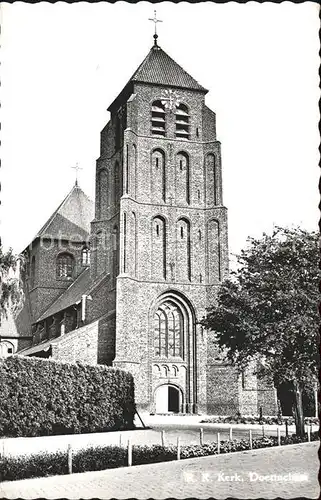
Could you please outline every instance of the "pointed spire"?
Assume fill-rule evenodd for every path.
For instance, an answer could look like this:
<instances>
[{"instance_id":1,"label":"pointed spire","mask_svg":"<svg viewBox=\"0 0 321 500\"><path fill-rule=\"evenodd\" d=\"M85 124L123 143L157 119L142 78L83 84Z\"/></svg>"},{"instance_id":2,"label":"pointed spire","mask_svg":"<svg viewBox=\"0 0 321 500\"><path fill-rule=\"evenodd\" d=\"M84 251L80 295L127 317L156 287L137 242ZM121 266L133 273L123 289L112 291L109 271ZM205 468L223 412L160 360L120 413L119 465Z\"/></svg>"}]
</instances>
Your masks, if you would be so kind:
<instances>
[{"instance_id":1,"label":"pointed spire","mask_svg":"<svg viewBox=\"0 0 321 500\"><path fill-rule=\"evenodd\" d=\"M157 41L158 37L157 32L157 23L160 22L164 22L161 20L157 19L156 10L154 10L154 18L149 18L150 21L154 22L155 27L155 31L153 36L154 40L154 47L158 47Z\"/></svg>"}]
</instances>

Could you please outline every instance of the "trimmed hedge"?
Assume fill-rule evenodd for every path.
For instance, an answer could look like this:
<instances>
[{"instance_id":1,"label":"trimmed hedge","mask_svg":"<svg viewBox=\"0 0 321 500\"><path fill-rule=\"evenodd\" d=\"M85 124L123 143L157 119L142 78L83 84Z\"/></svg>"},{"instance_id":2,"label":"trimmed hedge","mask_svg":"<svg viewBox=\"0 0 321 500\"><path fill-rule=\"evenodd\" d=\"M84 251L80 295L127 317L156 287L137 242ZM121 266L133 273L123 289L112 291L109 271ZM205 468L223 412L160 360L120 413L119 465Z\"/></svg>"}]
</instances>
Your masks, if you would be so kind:
<instances>
[{"instance_id":1,"label":"trimmed hedge","mask_svg":"<svg viewBox=\"0 0 321 500\"><path fill-rule=\"evenodd\" d=\"M68 474L67 452L58 452L53 454L43 454L15 457L0 458L0 481L6 481L62 474ZM127 449L119 446L105 446L85 449L74 453L73 458L73 472L94 471L127 466ZM169 446L154 445L150 446L132 446L132 464L137 465L175 460L177 456L177 447L173 445ZM201 445L185 445L181 447L181 459L201 457L217 454L217 442ZM220 441L220 453L226 453L249 450L250 444L248 440ZM251 444L253 449L277 446L277 436L254 438ZM307 442L307 434L302 439L294 435L286 437L282 436L281 441L282 445ZM311 441L320 439L317 431L311 434Z\"/></svg>"},{"instance_id":2,"label":"trimmed hedge","mask_svg":"<svg viewBox=\"0 0 321 500\"><path fill-rule=\"evenodd\" d=\"M273 424L278 425L287 423L292 426L295 422L294 418L290 416L288 417L284 417L270 416L272 417L265 416L261 418L257 416L243 416L237 415L235 416L223 416L209 417L200 421L202 423L219 423L242 424L257 424L264 425L262 424L271 425ZM316 417L305 417L305 423L308 424L312 423L317 424L319 423L319 419Z\"/></svg>"},{"instance_id":3,"label":"trimmed hedge","mask_svg":"<svg viewBox=\"0 0 321 500\"><path fill-rule=\"evenodd\" d=\"M134 392L134 384L132 375L126 372L100 365L96 366L60 363L55 361L17 356L5 358L0 358L0 436L12 437L99 432L134 428L133 422L135 413Z\"/></svg>"}]
</instances>

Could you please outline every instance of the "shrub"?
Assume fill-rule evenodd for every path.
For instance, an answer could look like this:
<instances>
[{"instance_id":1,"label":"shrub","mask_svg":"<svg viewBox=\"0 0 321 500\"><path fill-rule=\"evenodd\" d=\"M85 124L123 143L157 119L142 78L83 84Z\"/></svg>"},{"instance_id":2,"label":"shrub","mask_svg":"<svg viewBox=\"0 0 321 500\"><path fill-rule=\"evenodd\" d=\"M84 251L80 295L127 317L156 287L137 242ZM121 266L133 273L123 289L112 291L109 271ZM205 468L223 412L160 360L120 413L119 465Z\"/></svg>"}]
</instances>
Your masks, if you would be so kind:
<instances>
[{"instance_id":1,"label":"shrub","mask_svg":"<svg viewBox=\"0 0 321 500\"><path fill-rule=\"evenodd\" d=\"M59 363L55 361L17 356L5 358L0 358L0 436L36 436L58 434L95 432L133 428L133 422L135 410L134 397L134 385L132 376L128 373L104 366L95 366Z\"/></svg>"},{"instance_id":2,"label":"shrub","mask_svg":"<svg viewBox=\"0 0 321 500\"><path fill-rule=\"evenodd\" d=\"M264 424L268 425L277 424L283 424L287 421L289 425L293 425L295 423L293 417L278 417L274 416L268 417L248 416L244 416L242 417L237 415L233 417L231 416L221 416L211 417L201 420L201 423L219 423L240 424L238 423L247 424ZM305 417L305 423L307 424L311 423L318 424L320 420L316 417Z\"/></svg>"},{"instance_id":3,"label":"shrub","mask_svg":"<svg viewBox=\"0 0 321 500\"><path fill-rule=\"evenodd\" d=\"M68 470L67 452L58 452L53 454L41 454L37 455L14 457L0 458L0 481L5 481L61 474L66 474ZM104 446L79 450L73 456L73 472L94 471L127 466L127 449L117 446ZM169 446L153 445L151 446L133 446L132 453L133 465L138 465L175 460L177 456L177 446ZM181 459L213 455L217 454L217 442L200 445L185 445L181 447ZM220 441L220 453L226 453L249 450L251 445L248 440ZM253 449L276 446L278 442L276 436L253 438L252 443ZM293 435L287 437L281 436L281 444L293 444L307 441L307 434L302 438ZM318 432L313 432L310 440L319 440Z\"/></svg>"},{"instance_id":4,"label":"shrub","mask_svg":"<svg viewBox=\"0 0 321 500\"><path fill-rule=\"evenodd\" d=\"M81 450L74 454L73 461L73 472L81 472L107 469L112 468L122 467L127 465L127 449L117 446L102 446L100 447L93 447Z\"/></svg>"},{"instance_id":5,"label":"shrub","mask_svg":"<svg viewBox=\"0 0 321 500\"><path fill-rule=\"evenodd\" d=\"M39 477L62 474L66 474L68 471L67 454L63 452L55 452L57 453L49 454L43 453L35 455L14 457L4 457L0 458L0 481L6 481L24 479L34 477Z\"/></svg>"}]
</instances>

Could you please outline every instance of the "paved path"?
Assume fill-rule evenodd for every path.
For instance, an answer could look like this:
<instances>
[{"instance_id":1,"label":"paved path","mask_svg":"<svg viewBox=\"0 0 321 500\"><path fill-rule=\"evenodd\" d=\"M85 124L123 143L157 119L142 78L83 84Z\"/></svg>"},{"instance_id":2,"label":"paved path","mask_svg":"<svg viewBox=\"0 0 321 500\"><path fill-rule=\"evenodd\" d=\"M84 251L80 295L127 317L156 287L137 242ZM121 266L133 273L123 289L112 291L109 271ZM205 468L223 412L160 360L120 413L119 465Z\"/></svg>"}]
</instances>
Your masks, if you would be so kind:
<instances>
[{"instance_id":1,"label":"paved path","mask_svg":"<svg viewBox=\"0 0 321 500\"><path fill-rule=\"evenodd\" d=\"M189 497L202 499L211 497L220 498L232 497L243 499L263 498L270 499L277 497L286 498L306 497L312 499L320 497L317 476L319 465L317 453L319 443L315 442L298 445L290 445L272 449L265 449L201 458L93 472L1 483L0 488L0 496L9 499L20 497L25 499L46 498L87 499L91 498L108 499L113 498L122 499L134 497L143 500L148 498L161 499L172 497L179 499ZM273 478L273 475L286 476L281 479Z\"/></svg>"},{"instance_id":2,"label":"paved path","mask_svg":"<svg viewBox=\"0 0 321 500\"><path fill-rule=\"evenodd\" d=\"M161 444L161 431L165 430L167 444L176 444L178 435L182 444L199 444L200 436L199 430L202 426L204 433L204 443L217 441L217 433L220 432L220 440L228 440L230 424L222 424L200 423L201 418L196 416L176 417L165 417L157 416L149 418L150 429L138 429L133 431L111 432L37 437L29 438L7 438L0 440L0 454L14 456L36 454L40 452L54 452L60 450L66 453L69 443L75 451L93 446L104 445L125 445L130 437L132 444L136 445L143 444ZM233 439L249 439L249 429L251 429L253 437L262 435L262 425L233 424ZM265 426L265 435L277 435L277 425ZM281 433L285 434L285 426L280 426ZM290 427L289 433L295 432L295 428ZM317 431L317 425L312 428Z\"/></svg>"}]
</instances>

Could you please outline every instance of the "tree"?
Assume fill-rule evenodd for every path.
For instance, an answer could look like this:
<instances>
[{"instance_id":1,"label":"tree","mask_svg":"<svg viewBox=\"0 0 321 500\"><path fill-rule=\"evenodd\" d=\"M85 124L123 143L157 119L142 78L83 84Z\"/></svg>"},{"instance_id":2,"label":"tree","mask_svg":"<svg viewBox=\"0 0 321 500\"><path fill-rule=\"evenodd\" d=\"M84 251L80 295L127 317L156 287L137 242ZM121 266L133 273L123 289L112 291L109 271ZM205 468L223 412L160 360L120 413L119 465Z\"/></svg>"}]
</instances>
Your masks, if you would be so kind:
<instances>
[{"instance_id":1,"label":"tree","mask_svg":"<svg viewBox=\"0 0 321 500\"><path fill-rule=\"evenodd\" d=\"M216 304L207 311L207 315L202 322L203 326L214 332L214 339L225 352L229 361L242 371L255 362L257 377L269 377L277 387L284 383L290 384L294 394L294 412L297 435L304 435L304 419L302 401L302 390L306 387L312 387L317 378L319 360L318 351L318 304L319 300L318 287L319 282L318 263L318 235L299 228L292 229L277 227L271 235L264 234L261 240L249 238L248 245L237 258L238 268L221 286Z\"/></svg>"},{"instance_id":2,"label":"tree","mask_svg":"<svg viewBox=\"0 0 321 500\"><path fill-rule=\"evenodd\" d=\"M2 246L0 246L0 326L2 321L8 317L8 313L9 311L16 315L22 309L24 298L22 283L20 277L16 275L17 268L24 265L24 257L14 255L11 247L8 251L4 252Z\"/></svg>"}]
</instances>

